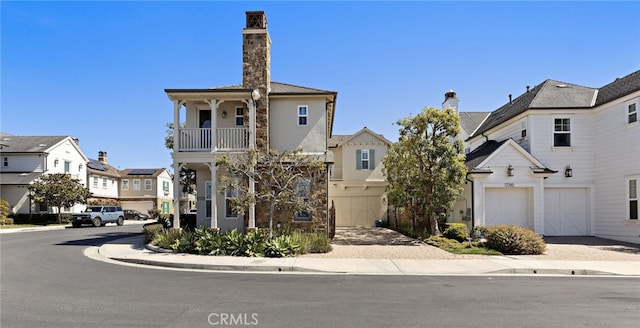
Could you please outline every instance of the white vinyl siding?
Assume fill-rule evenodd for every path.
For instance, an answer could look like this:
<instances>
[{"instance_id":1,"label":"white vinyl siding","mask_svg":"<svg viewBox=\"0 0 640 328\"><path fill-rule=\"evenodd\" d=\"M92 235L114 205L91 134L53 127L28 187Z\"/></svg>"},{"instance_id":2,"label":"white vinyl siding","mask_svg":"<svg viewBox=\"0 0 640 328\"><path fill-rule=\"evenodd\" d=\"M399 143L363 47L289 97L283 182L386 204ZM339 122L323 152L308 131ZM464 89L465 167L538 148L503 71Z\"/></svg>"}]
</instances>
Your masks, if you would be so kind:
<instances>
[{"instance_id":1,"label":"white vinyl siding","mask_svg":"<svg viewBox=\"0 0 640 328\"><path fill-rule=\"evenodd\" d=\"M632 103L627 106L627 123L632 123L637 122L637 118L638 114L637 105L636 103Z\"/></svg>"},{"instance_id":2,"label":"white vinyl siding","mask_svg":"<svg viewBox=\"0 0 640 328\"><path fill-rule=\"evenodd\" d=\"M628 210L627 212L628 214L627 218L630 220L638 220L639 205L638 200L638 193L640 177L634 177L627 180L628 188L627 192Z\"/></svg>"}]
</instances>

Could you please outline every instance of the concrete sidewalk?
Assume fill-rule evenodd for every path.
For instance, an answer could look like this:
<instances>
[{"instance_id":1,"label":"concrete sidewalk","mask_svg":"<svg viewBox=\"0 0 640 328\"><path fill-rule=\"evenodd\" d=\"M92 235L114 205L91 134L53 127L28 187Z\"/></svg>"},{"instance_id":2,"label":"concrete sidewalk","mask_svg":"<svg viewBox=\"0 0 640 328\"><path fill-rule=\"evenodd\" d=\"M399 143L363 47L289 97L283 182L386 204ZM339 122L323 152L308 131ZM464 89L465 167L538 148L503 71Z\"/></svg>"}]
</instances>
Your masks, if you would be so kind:
<instances>
[{"instance_id":1,"label":"concrete sidewalk","mask_svg":"<svg viewBox=\"0 0 640 328\"><path fill-rule=\"evenodd\" d=\"M119 239L103 245L98 250L99 255L109 259L123 262L173 268L235 271L347 274L417 275L479 275L488 274L492 275L509 274L572 275L605 275L635 277L640 277L640 261L579 261L531 260L502 256L487 256L482 258L437 260L433 259L380 259L296 257L278 258L260 258L217 256L208 256L159 252L145 248L141 236Z\"/></svg>"}]
</instances>

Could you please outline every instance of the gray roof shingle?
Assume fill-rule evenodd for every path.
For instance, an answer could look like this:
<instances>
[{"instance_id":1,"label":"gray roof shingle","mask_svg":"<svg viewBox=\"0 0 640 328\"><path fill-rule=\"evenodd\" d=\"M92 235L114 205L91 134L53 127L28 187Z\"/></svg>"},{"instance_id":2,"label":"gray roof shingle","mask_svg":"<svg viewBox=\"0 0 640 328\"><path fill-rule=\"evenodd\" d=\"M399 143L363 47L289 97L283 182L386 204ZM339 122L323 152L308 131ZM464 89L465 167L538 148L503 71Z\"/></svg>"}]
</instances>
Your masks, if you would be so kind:
<instances>
[{"instance_id":1,"label":"gray roof shingle","mask_svg":"<svg viewBox=\"0 0 640 328\"><path fill-rule=\"evenodd\" d=\"M68 137L69 136L2 136L0 142L2 145L2 153L41 153Z\"/></svg>"},{"instance_id":2,"label":"gray roof shingle","mask_svg":"<svg viewBox=\"0 0 640 328\"><path fill-rule=\"evenodd\" d=\"M640 70L639 70L621 78L618 78L612 82L606 85L599 89L597 98L595 106L598 106L627 95L633 92L640 90Z\"/></svg>"},{"instance_id":3,"label":"gray roof shingle","mask_svg":"<svg viewBox=\"0 0 640 328\"><path fill-rule=\"evenodd\" d=\"M460 120L460 124L463 130L468 134L472 134L475 130L484 120L491 112L459 112Z\"/></svg>"}]
</instances>

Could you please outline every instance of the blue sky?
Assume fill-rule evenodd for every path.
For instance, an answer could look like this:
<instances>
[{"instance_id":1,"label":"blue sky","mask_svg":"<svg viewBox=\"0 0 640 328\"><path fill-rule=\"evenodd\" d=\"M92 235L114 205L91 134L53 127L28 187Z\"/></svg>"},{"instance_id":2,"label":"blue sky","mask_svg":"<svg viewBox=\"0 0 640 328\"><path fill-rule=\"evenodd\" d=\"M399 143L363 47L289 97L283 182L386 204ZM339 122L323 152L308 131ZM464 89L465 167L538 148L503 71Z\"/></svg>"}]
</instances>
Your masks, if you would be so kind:
<instances>
[{"instance_id":1,"label":"blue sky","mask_svg":"<svg viewBox=\"0 0 640 328\"><path fill-rule=\"evenodd\" d=\"M351 134L366 126L393 141L397 140L398 128L393 123L428 106L440 107L446 91L453 88L457 93L461 111L492 111L507 102L509 93L515 97L547 78L592 87L599 87L640 69L640 2L540 2L320 1L316 2L206 1L180 2L157 1L57 2L1 1L1 102L0 131L17 135L70 135L80 139L81 150L90 158L97 158L98 151L107 151L110 164L120 168L171 167L170 151L164 148L165 123L172 120L173 105L164 92L164 88L204 88L241 83L241 31L245 23L245 11L262 10L266 12L272 44L271 64L272 80L338 92L334 134Z\"/></svg>"}]
</instances>

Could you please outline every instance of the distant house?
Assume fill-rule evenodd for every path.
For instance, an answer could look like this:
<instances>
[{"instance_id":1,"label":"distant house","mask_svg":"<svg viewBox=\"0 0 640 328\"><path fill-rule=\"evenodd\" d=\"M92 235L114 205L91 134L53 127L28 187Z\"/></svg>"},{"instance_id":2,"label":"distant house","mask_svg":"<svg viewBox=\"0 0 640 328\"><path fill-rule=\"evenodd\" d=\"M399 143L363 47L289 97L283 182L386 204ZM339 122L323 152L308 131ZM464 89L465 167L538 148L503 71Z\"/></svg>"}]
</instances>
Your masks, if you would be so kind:
<instances>
[{"instance_id":1,"label":"distant house","mask_svg":"<svg viewBox=\"0 0 640 328\"><path fill-rule=\"evenodd\" d=\"M369 227L374 226L376 220L387 220L387 203L385 192L387 184L382 173L382 161L391 142L382 136L365 127L352 135L334 135L328 140L329 149L334 153L334 164L329 167L329 200L335 205L336 221L335 225L339 227L348 226L360 226Z\"/></svg>"},{"instance_id":2,"label":"distant house","mask_svg":"<svg viewBox=\"0 0 640 328\"><path fill-rule=\"evenodd\" d=\"M93 196L87 200L88 205L119 205L119 193L120 175L118 170L114 167L108 164L107 159L107 152L103 151L100 151L97 160L93 159L89 159L87 166L87 179L89 188Z\"/></svg>"},{"instance_id":3,"label":"distant house","mask_svg":"<svg viewBox=\"0 0 640 328\"><path fill-rule=\"evenodd\" d=\"M640 124L637 119L640 106L640 70L597 89L553 80L547 80L525 92L489 114L466 141L471 150L467 155L468 179L462 199L452 211L457 222L467 215L472 225L514 224L527 227L545 236L596 236L630 242L640 243L640 224L638 220L638 190L640 186Z\"/></svg>"},{"instance_id":4,"label":"distant house","mask_svg":"<svg viewBox=\"0 0 640 328\"><path fill-rule=\"evenodd\" d=\"M126 169L118 171L120 178L120 191L119 195L120 205L125 209L131 209L146 213L152 209L159 209L161 214L171 214L173 210L173 206L174 194L172 181L174 177L164 168L152 168L148 169Z\"/></svg>"},{"instance_id":5,"label":"distant house","mask_svg":"<svg viewBox=\"0 0 640 328\"><path fill-rule=\"evenodd\" d=\"M173 102L174 133L173 166L177 172L185 167L196 171L197 203L197 224L219 228L223 230L251 228L268 225L269 219L268 210L261 210L252 205L243 217L232 210L229 199L234 196L234 189L226 189L218 182L222 172L216 166L216 158L228 154L243 153L253 149L263 153L272 149L289 152L299 148L303 154L316 157L325 163L323 171L312 179L302 179L296 182L299 194L317 198L313 203L318 204L311 213L276 213L275 222L290 225L300 229L310 230L326 228L328 223L328 184L327 167L332 161L328 154L327 139L331 137L337 92L271 81L271 39L268 32L266 14L261 11L246 12L246 25L242 32L242 84L214 88L186 89L165 89L166 94ZM175 195L179 195L179 177L176 173L174 180ZM177 219L180 210L177 198L173 213ZM254 182L247 181L251 189L256 187Z\"/></svg>"},{"instance_id":6,"label":"distant house","mask_svg":"<svg viewBox=\"0 0 640 328\"><path fill-rule=\"evenodd\" d=\"M69 136L16 136L4 134L0 137L0 157L3 161L0 165L0 196L10 203L10 213L36 213L57 211L56 208L47 208L46 204L39 204L31 201L27 187L41 175L53 173L68 173L86 187L87 158L80 149L77 140ZM71 212L84 210L85 206L79 203L71 208L60 209L61 212Z\"/></svg>"}]
</instances>

